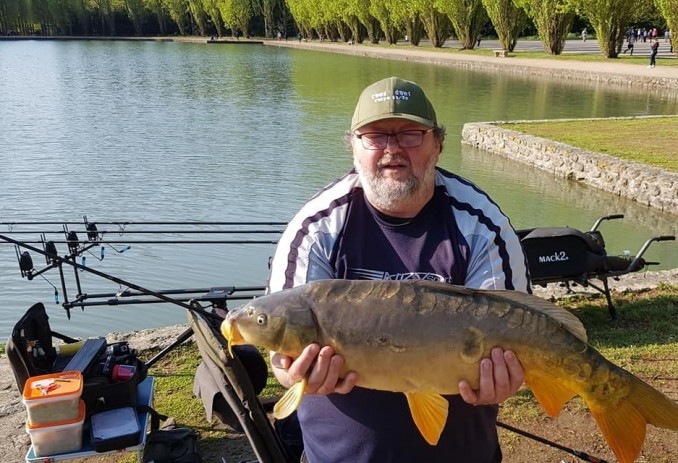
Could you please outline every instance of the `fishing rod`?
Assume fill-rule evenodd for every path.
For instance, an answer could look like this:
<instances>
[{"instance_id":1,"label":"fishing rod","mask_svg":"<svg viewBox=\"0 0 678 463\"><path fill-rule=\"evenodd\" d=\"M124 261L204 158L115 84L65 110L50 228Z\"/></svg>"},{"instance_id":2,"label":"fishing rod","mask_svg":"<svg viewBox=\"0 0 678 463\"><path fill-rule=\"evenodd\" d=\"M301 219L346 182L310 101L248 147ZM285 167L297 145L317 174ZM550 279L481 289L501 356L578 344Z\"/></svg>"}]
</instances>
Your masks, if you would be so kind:
<instances>
[{"instance_id":1,"label":"fishing rod","mask_svg":"<svg viewBox=\"0 0 678 463\"><path fill-rule=\"evenodd\" d=\"M201 226L287 226L286 222L250 221L123 221L104 221L88 222L85 217L85 224L92 223L103 225L116 225L120 226L137 225L178 225ZM0 222L0 225L11 227L19 225L82 225L84 222L66 221L9 221L5 222Z\"/></svg>"},{"instance_id":2,"label":"fishing rod","mask_svg":"<svg viewBox=\"0 0 678 463\"><path fill-rule=\"evenodd\" d=\"M118 239L114 240L100 241L96 243L107 244L179 244L277 244L277 240L205 240L191 240L187 239L179 240L129 240ZM44 240L29 240L22 242L28 244L40 244L44 243ZM69 244L70 240L51 240L52 243L57 244Z\"/></svg>"},{"instance_id":3,"label":"fishing rod","mask_svg":"<svg viewBox=\"0 0 678 463\"><path fill-rule=\"evenodd\" d=\"M184 296L194 294L200 294L199 296L183 297L174 297L173 300L184 302L188 303L192 301L197 301L208 302L217 307L225 308L224 300L249 300L263 294L265 290L265 286L238 287L231 286L227 287L220 287L185 289L161 290L155 290L159 294ZM65 308L99 306L113 306L139 304L146 304L164 302L156 299L141 299L137 297L149 296L148 294L127 288L115 293L107 293L85 294L79 295L75 301L63 304ZM93 299L107 299L103 301L90 301ZM234 294L237 292L244 292L247 294Z\"/></svg>"},{"instance_id":4,"label":"fishing rod","mask_svg":"<svg viewBox=\"0 0 678 463\"><path fill-rule=\"evenodd\" d=\"M282 233L283 230L277 229L242 229L220 230L173 229L129 230L128 229L120 230L72 230L77 233L89 234L95 231L98 235L115 234L204 234L267 234ZM63 234L65 230L14 230L5 232L9 234Z\"/></svg>"},{"instance_id":5,"label":"fishing rod","mask_svg":"<svg viewBox=\"0 0 678 463\"><path fill-rule=\"evenodd\" d=\"M130 294L151 296L168 303L174 304L213 320L219 323L223 322L223 318L216 314L207 311L193 299L186 302L168 296L162 292L154 291L98 270L87 267L67 258L61 257L30 245L0 234L1 240L43 255L61 269L61 265L65 263L73 267L93 274L134 290L139 293L128 292ZM544 444L571 454L587 462L594 463L609 463L605 460L588 454L588 453L567 447L548 440L544 438L519 429L497 420L497 426ZM173 348L190 338L194 331L190 327L179 335L175 341L166 347L146 363L149 368ZM167 290L166 293L179 292L185 290ZM122 295L128 290L124 290L118 294ZM228 287L229 291L234 287Z\"/></svg>"},{"instance_id":6,"label":"fishing rod","mask_svg":"<svg viewBox=\"0 0 678 463\"><path fill-rule=\"evenodd\" d=\"M87 272L116 283L121 286L133 289L149 296L154 297L165 302L177 305L191 311L198 311L202 315L221 321L223 319L215 314L203 310L199 310L192 304L179 301L166 295L146 288L123 279L78 263L69 256L63 257L54 254L50 254L44 250L23 242L16 240L5 235L0 234L0 239L14 245L42 255L51 260L53 266L60 266L66 264L78 270ZM67 307L68 317L70 320L70 313Z\"/></svg>"},{"instance_id":7,"label":"fishing rod","mask_svg":"<svg viewBox=\"0 0 678 463\"><path fill-rule=\"evenodd\" d=\"M610 463L605 460L588 454L588 453L574 449L558 444L536 435L519 429L499 421L497 421L496 425L510 431L528 438L571 454L579 458L584 461L592 463Z\"/></svg>"}]
</instances>

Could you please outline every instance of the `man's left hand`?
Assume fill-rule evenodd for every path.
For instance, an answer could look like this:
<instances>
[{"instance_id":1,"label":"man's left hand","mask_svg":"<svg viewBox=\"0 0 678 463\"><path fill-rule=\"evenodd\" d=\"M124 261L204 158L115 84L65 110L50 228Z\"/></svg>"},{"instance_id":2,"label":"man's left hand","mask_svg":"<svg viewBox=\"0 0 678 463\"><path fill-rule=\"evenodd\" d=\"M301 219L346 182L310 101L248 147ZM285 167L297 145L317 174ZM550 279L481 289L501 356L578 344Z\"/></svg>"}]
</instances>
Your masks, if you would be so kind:
<instances>
[{"instance_id":1,"label":"man's left hand","mask_svg":"<svg viewBox=\"0 0 678 463\"><path fill-rule=\"evenodd\" d=\"M491 350L491 357L482 359L480 363L480 378L478 390L473 390L468 382L464 380L459 383L459 392L464 401L473 405L481 405L498 404L515 395L524 382L524 369L512 351L505 351L501 348L496 347Z\"/></svg>"}]
</instances>

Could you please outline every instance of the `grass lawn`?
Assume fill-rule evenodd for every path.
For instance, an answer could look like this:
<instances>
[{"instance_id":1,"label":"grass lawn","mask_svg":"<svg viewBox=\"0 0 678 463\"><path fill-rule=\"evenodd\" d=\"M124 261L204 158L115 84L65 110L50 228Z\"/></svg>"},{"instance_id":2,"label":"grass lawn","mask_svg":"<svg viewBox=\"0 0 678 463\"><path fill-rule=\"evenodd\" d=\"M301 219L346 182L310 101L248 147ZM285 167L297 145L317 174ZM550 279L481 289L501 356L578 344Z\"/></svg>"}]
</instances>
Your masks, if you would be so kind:
<instances>
[{"instance_id":1,"label":"grass lawn","mask_svg":"<svg viewBox=\"0 0 678 463\"><path fill-rule=\"evenodd\" d=\"M557 141L596 152L604 153L625 159L658 167L673 172L678 172L678 116L663 118L582 120L577 120L508 124L500 124L505 128Z\"/></svg>"},{"instance_id":2,"label":"grass lawn","mask_svg":"<svg viewBox=\"0 0 678 463\"><path fill-rule=\"evenodd\" d=\"M675 354L678 350L678 286L664 285L655 290L642 293L613 294L619 313L617 321L609 322L604 296L580 295L557 303L576 314L582 321L588 332L590 343L610 360L635 374L655 387L672 396L676 393L675 382L678 377L678 360ZM173 351L149 372L156 377L155 406L160 412L175 417L180 426L188 426L199 434L201 447L208 461L217 461L223 455L233 455L234 447L240 452L248 446L241 435L212 428L206 421L202 405L192 394L193 375L200 358L193 344ZM502 406L501 420L519 428L529 430L557 442L568 434L559 419L548 419L528 388ZM534 452L548 451L548 447L535 441L520 439L502 432L503 444L509 453L509 461L518 461ZM593 423L590 434L593 441L579 444L586 450L595 450L599 454L608 455L606 445ZM568 405L566 422L573 416L590 420L590 414L579 398ZM281 389L272 378L262 396L267 397L280 395ZM645 444L648 451L664 439L662 435ZM128 456L107 460L113 462L132 462ZM587 448L588 444L597 448Z\"/></svg>"}]
</instances>

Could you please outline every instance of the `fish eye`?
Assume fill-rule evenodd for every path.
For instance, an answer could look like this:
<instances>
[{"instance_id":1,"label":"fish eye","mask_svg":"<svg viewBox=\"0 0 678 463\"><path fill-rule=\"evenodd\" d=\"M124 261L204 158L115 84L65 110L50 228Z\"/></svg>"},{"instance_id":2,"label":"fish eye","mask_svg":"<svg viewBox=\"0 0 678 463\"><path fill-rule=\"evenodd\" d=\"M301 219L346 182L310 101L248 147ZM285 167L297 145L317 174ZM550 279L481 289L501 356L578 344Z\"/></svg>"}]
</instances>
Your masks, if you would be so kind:
<instances>
[{"instance_id":1,"label":"fish eye","mask_svg":"<svg viewBox=\"0 0 678 463\"><path fill-rule=\"evenodd\" d=\"M264 314L259 314L257 318L257 324L260 325L266 325L267 323L267 316Z\"/></svg>"}]
</instances>

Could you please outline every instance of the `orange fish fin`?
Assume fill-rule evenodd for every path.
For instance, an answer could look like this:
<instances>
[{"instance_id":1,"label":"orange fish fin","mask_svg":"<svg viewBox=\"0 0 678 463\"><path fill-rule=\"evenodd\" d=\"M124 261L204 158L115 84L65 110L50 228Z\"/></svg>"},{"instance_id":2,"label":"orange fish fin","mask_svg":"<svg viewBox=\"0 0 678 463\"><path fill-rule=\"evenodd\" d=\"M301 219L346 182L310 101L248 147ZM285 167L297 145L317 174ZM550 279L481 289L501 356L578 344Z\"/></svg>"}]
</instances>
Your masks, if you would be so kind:
<instances>
[{"instance_id":1,"label":"orange fish fin","mask_svg":"<svg viewBox=\"0 0 678 463\"><path fill-rule=\"evenodd\" d=\"M558 416L566 403L576 395L576 392L554 379L537 376L527 375L524 382L529 386L537 400L549 416L554 417Z\"/></svg>"},{"instance_id":2,"label":"orange fish fin","mask_svg":"<svg viewBox=\"0 0 678 463\"><path fill-rule=\"evenodd\" d=\"M278 401L274 406L273 413L274 418L279 419L285 418L292 414L298 407L303 397L307 384L307 380L305 377L301 382L296 383L291 387L288 390Z\"/></svg>"},{"instance_id":3,"label":"orange fish fin","mask_svg":"<svg viewBox=\"0 0 678 463\"><path fill-rule=\"evenodd\" d=\"M437 394L426 393L409 392L405 393L414 422L424 438L430 445L437 445L438 441L447 421L449 403L445 398Z\"/></svg>"},{"instance_id":4,"label":"orange fish fin","mask_svg":"<svg viewBox=\"0 0 678 463\"><path fill-rule=\"evenodd\" d=\"M647 423L660 427L674 430L678 430L678 404L640 379L626 372L630 380L630 390L626 396L613 403L606 402L598 403L594 400L587 401L593 417L600 428L609 445L621 463L631 463L637 460L644 442Z\"/></svg>"},{"instance_id":5,"label":"orange fish fin","mask_svg":"<svg viewBox=\"0 0 678 463\"><path fill-rule=\"evenodd\" d=\"M599 427L608 444L621 463L634 463L639 455L644 442L646 431L646 421L642 413L629 401L621 401L614 407L608 407L605 409L591 408L592 415Z\"/></svg>"}]
</instances>

